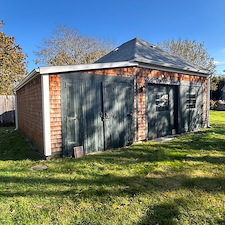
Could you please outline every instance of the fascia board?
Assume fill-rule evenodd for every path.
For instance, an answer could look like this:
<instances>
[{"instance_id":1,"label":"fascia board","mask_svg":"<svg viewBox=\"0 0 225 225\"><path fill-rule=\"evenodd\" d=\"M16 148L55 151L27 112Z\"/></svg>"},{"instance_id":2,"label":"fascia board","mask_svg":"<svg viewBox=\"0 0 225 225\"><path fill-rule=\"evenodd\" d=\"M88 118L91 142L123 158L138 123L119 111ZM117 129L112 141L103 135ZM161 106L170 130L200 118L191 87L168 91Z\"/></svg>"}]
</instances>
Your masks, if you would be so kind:
<instances>
[{"instance_id":1,"label":"fascia board","mask_svg":"<svg viewBox=\"0 0 225 225\"><path fill-rule=\"evenodd\" d=\"M186 69L185 71L185 69L181 69L169 67L162 66L153 64L139 63L138 67L147 68L152 69L159 70L167 72L180 73L189 75L200 76L207 77L211 75L209 73L199 72L201 71L196 72L198 71L195 72L191 70Z\"/></svg>"},{"instance_id":2,"label":"fascia board","mask_svg":"<svg viewBox=\"0 0 225 225\"><path fill-rule=\"evenodd\" d=\"M139 64L143 64L151 66L159 67L163 67L174 70L184 71L188 71L188 72L190 71L195 73L204 74L208 76L209 74L210 76L210 71L202 69L197 69L196 67L196 69L189 67L177 67L172 64L168 63L165 63L161 62L163 63L156 62L152 60L143 60L145 59L138 60L136 59L130 62L138 62Z\"/></svg>"},{"instance_id":3,"label":"fascia board","mask_svg":"<svg viewBox=\"0 0 225 225\"><path fill-rule=\"evenodd\" d=\"M125 62L121 62L103 63L98 63L88 64L76 65L60 66L40 67L35 69L28 74L13 90L16 91L23 87L25 85L31 80L37 76L37 75L52 74L67 72L71 72L91 70L102 69L113 68L130 67L134 66L138 66L138 63L136 62L123 61Z\"/></svg>"},{"instance_id":4,"label":"fascia board","mask_svg":"<svg viewBox=\"0 0 225 225\"><path fill-rule=\"evenodd\" d=\"M36 77L39 73L39 69L36 69L32 70L19 84L12 90L15 91L16 91L23 87L25 85L31 80Z\"/></svg>"},{"instance_id":5,"label":"fascia board","mask_svg":"<svg viewBox=\"0 0 225 225\"><path fill-rule=\"evenodd\" d=\"M42 67L39 68L40 74L50 74L66 72L81 71L92 70L101 69L114 68L129 67L133 66L137 66L138 64L137 62L133 62L125 61L126 62L121 62L103 63L96 63L90 64L76 65L60 66Z\"/></svg>"}]
</instances>

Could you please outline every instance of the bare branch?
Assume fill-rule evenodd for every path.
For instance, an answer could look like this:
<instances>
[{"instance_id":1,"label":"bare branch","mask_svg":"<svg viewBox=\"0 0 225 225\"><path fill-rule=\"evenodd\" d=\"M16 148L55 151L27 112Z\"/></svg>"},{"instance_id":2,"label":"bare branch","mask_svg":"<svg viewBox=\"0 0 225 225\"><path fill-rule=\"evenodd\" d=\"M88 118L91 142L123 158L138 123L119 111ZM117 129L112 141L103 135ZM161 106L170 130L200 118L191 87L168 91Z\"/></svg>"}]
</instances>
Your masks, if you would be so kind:
<instances>
[{"instance_id":1,"label":"bare branch","mask_svg":"<svg viewBox=\"0 0 225 225\"><path fill-rule=\"evenodd\" d=\"M177 40L171 40L165 41L161 44L159 44L159 46L170 52L171 52L188 61L194 64L199 65L210 71L211 75L215 73L215 67L214 58L210 57L210 56L204 46L204 43L197 43L196 40L191 40L178 38Z\"/></svg>"},{"instance_id":2,"label":"bare branch","mask_svg":"<svg viewBox=\"0 0 225 225\"><path fill-rule=\"evenodd\" d=\"M114 44L109 41L102 41L96 38L88 37L82 35L77 32L77 30L67 28L66 26L59 25L53 32L52 37L48 39L43 40L43 41L39 47L38 45L39 51L34 52L38 58L35 61L36 64L41 64L50 66L59 65L84 64L92 63L110 51L114 48Z\"/></svg>"}]
</instances>

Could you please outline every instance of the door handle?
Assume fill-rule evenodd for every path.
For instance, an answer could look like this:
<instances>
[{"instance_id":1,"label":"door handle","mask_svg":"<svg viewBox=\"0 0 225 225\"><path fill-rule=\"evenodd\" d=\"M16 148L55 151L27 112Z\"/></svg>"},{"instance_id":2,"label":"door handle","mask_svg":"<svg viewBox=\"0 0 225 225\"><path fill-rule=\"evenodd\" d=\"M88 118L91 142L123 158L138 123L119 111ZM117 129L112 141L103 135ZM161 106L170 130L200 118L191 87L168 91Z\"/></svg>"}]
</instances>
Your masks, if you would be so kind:
<instances>
[{"instance_id":1,"label":"door handle","mask_svg":"<svg viewBox=\"0 0 225 225\"><path fill-rule=\"evenodd\" d=\"M102 112L99 114L102 120L102 121L106 119L109 119L108 113L107 112L103 113Z\"/></svg>"}]
</instances>

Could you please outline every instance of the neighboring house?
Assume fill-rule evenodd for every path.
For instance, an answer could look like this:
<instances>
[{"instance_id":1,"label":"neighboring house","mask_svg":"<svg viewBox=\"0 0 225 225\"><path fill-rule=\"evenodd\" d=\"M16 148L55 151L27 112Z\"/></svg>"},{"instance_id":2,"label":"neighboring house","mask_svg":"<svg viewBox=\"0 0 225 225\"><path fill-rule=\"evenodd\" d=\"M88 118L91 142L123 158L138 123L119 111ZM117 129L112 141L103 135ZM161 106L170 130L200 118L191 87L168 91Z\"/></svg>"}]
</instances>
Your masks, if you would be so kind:
<instances>
[{"instance_id":1,"label":"neighboring house","mask_svg":"<svg viewBox=\"0 0 225 225\"><path fill-rule=\"evenodd\" d=\"M74 147L81 146L86 153L121 147L140 141L153 139L158 137L200 129L208 125L209 72L203 68L189 63L175 55L170 53L139 38L135 38L123 44L94 63L85 65L57 66L35 68L16 88L17 108L17 128L29 138L46 157L55 155L72 156Z\"/></svg>"},{"instance_id":2,"label":"neighboring house","mask_svg":"<svg viewBox=\"0 0 225 225\"><path fill-rule=\"evenodd\" d=\"M222 94L221 92L221 100L225 100L225 84L221 90Z\"/></svg>"}]
</instances>

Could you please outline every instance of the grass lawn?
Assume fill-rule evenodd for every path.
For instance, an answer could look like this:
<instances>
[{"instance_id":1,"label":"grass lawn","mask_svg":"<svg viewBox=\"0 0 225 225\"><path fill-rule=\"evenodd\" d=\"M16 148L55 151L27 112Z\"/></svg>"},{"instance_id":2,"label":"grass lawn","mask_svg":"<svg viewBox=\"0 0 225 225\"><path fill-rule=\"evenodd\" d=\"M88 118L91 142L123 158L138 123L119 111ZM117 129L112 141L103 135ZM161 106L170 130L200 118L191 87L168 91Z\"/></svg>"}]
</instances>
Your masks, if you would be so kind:
<instances>
[{"instance_id":1,"label":"grass lawn","mask_svg":"<svg viewBox=\"0 0 225 225\"><path fill-rule=\"evenodd\" d=\"M15 131L11 128L0 128L0 224L33 224L57 224L124 225L130 224L135 225L153 224L163 225L182 224L225 224L225 112L211 111L211 123L213 128L204 130L198 133L187 134L166 143L155 143L149 142L136 144L128 148L115 151L92 155L77 159L56 159L48 161L41 160L39 154ZM30 168L42 164L48 166L45 170L33 172Z\"/></svg>"}]
</instances>

